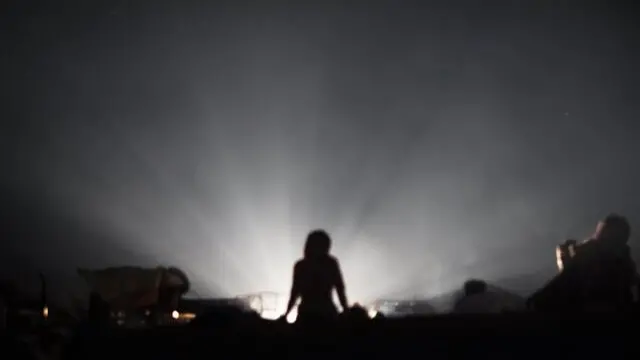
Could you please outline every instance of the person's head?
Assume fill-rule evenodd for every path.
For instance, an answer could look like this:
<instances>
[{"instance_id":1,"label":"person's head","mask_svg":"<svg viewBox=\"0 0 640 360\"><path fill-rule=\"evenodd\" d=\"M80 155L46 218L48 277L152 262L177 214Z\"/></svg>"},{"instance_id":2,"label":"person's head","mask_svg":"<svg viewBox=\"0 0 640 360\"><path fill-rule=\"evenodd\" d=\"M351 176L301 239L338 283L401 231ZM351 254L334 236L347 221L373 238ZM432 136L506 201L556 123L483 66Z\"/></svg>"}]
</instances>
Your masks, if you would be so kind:
<instances>
[{"instance_id":1,"label":"person's head","mask_svg":"<svg viewBox=\"0 0 640 360\"><path fill-rule=\"evenodd\" d=\"M331 247L331 239L327 232L323 230L313 230L307 237L305 246L304 251L304 257L307 258L320 257L328 255Z\"/></svg>"},{"instance_id":2,"label":"person's head","mask_svg":"<svg viewBox=\"0 0 640 360\"><path fill-rule=\"evenodd\" d=\"M594 240L605 241L614 244L618 244L622 245L627 243L630 237L631 230L628 220L623 216L616 214L611 214L598 223L594 236Z\"/></svg>"},{"instance_id":3,"label":"person's head","mask_svg":"<svg viewBox=\"0 0 640 360\"><path fill-rule=\"evenodd\" d=\"M465 282L464 287L464 292L465 296L469 296L474 295L481 294L485 293L487 289L487 285L485 281L473 279Z\"/></svg>"},{"instance_id":4,"label":"person's head","mask_svg":"<svg viewBox=\"0 0 640 360\"><path fill-rule=\"evenodd\" d=\"M347 320L354 321L366 321L370 319L367 310L359 304L356 304L350 308L346 309L342 314L344 314L344 318L346 317Z\"/></svg>"}]
</instances>

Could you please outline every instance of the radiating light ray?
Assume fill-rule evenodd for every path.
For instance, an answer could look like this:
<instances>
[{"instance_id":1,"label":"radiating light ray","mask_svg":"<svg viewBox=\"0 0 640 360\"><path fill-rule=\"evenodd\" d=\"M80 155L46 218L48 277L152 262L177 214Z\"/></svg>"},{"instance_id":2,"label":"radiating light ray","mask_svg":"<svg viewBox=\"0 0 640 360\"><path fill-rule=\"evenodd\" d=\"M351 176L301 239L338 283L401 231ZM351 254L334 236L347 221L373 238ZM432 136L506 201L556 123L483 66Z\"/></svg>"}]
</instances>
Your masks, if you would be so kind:
<instances>
[{"instance_id":1,"label":"radiating light ray","mask_svg":"<svg viewBox=\"0 0 640 360\"><path fill-rule=\"evenodd\" d=\"M243 12L209 8L192 14L188 8L175 14L133 11L110 23L106 33L98 23L82 36L56 33L50 45L39 47L37 36L21 39L34 44L9 48L17 77L33 84L7 92L16 96L8 117L17 117L15 135L3 149L1 157L12 162L5 173L44 198L71 219L69 227L88 227L86 244L68 246L81 249L79 263L105 255L100 265L139 261L123 253L144 253L160 262L185 267L203 292L232 294L265 290L286 291L291 283L291 266L301 255L306 233L316 227L327 229L335 240L333 251L342 263L351 299L358 300L390 292L429 293L457 285L469 274L487 276L553 264L553 254L544 262L544 250L582 230L607 207L638 213L629 191L600 191L634 183L629 172L634 134L617 126L593 126L603 116L632 117L634 109L620 105L611 79L628 78L625 71L608 73L600 83L591 75L616 56L593 56L593 45L561 53L543 41L527 50L519 47L524 38L516 32L465 34L425 14L400 15L404 22L396 26L385 12L369 9L363 18L350 11L309 13ZM551 49L561 63L581 63L576 69L547 69L531 78L510 76L530 67L519 50L540 55ZM604 23L581 12L576 26L596 25L600 40L616 35ZM576 151L569 138L589 145ZM576 43L572 31L561 36L569 43ZM382 20L395 31L380 30ZM427 23L430 31L413 31ZM531 99L524 92L545 94ZM490 51L476 51L490 43Z\"/></svg>"},{"instance_id":2,"label":"radiating light ray","mask_svg":"<svg viewBox=\"0 0 640 360\"><path fill-rule=\"evenodd\" d=\"M282 130L273 128L270 135L261 137L263 153L236 154L234 150L246 146L240 142L226 149L224 137L212 136L212 142L221 142L213 147L216 177L218 185L224 183L223 197L212 206L222 209L215 214L190 195L190 189L182 187L180 179L168 171L169 167L150 154L144 142L128 141L133 157L151 180L152 191L121 192L124 196L101 199L103 218L115 227L126 230L131 237L144 239L138 246L162 258L185 265L199 279L215 276L216 282L226 293L235 294L271 290L285 294L290 286L292 265L301 252L306 232L318 226L328 228L336 243L334 251L341 262L347 283L349 296L352 301L365 302L393 293L415 296L433 293L447 289L460 280L455 269L464 263L476 260L460 258L447 267L441 263L447 245L429 249L429 246L453 233L449 224L431 224L429 217L418 204L423 197L410 199L408 189L415 189L416 183L401 174L391 176L375 167L388 169L388 164L367 160L366 171L328 176L334 166L322 155L327 150L318 145L311 155L316 164L307 168L311 176L339 187L341 182L332 180L342 176L355 186L347 202L336 203L336 209L327 210L327 203L307 203L289 189L298 189L304 193L322 182L298 184L290 180L296 178L290 170L292 163L284 154L295 151L282 137L272 134ZM377 246L419 237L425 238L425 246L414 246L412 255L402 260L406 246ZM342 194L330 187L305 198L313 199L325 193L330 197ZM222 257L202 255L208 242ZM206 260L222 261L214 275ZM379 178L381 174L389 178L381 192ZM360 208L368 211L372 206L376 210L362 213L350 210ZM146 211L157 214L146 218L141 214ZM218 236L229 238L224 243L213 238ZM153 196L161 197L159 201L150 201ZM415 210L408 213L402 210L407 207ZM221 198L214 194L206 198ZM156 204L154 209L145 204ZM246 161L255 156L257 160Z\"/></svg>"},{"instance_id":3,"label":"radiating light ray","mask_svg":"<svg viewBox=\"0 0 640 360\"><path fill-rule=\"evenodd\" d=\"M203 233L209 236L216 234L208 228L210 223L215 223L215 219L204 217L201 210L186 198L179 195L178 185L171 185L176 182L162 172L162 165L157 164L154 160L145 154L144 150L137 146L135 141L127 139L123 132L118 135L129 145L129 149L140 159L144 168L152 169L154 181L162 185L163 191L157 195L165 197L170 194L172 199L170 207L176 216L172 220L189 217L197 223L192 225L200 229L199 233ZM193 266L193 257L183 252L179 245L172 249L153 248L146 250L153 252L159 251L165 261L180 265L188 269ZM149 238L150 225L139 222L139 217L134 214L112 221L118 223L120 227L124 225L130 228L137 228L140 230L134 232L136 238L142 239ZM181 229L176 231L176 227L170 226L161 234L151 237L162 238L170 234L169 240L178 245L186 237L194 235L193 230L185 231L185 227L177 227ZM229 253L224 247L217 250L224 253L226 259L231 259L234 266L234 273L248 281L251 277L251 273L233 253ZM203 272L203 266L196 266L199 273ZM113 213L122 215L125 209ZM213 244L221 245L220 241Z\"/></svg>"},{"instance_id":4,"label":"radiating light ray","mask_svg":"<svg viewBox=\"0 0 640 360\"><path fill-rule=\"evenodd\" d=\"M414 124L403 129L403 117L410 116L390 96L382 96L389 106L380 112L388 125L370 124L355 111L323 110L319 100L331 97L316 90L320 76L302 76L306 69L283 71L278 57L271 53L266 64L252 57L243 81L242 109L229 110L219 99L212 105L198 104L205 113L201 124L176 110L158 124L118 125L110 132L111 142L122 145L106 171L87 165L86 176L77 184L90 183L79 198L91 193L106 193L84 198L97 222L102 221L139 241L128 246L155 255L159 259L185 267L204 285L215 283L227 293L235 294L269 290L286 293L291 284L292 264L300 257L307 232L317 227L327 229L335 240L333 251L342 264L350 300L363 302L392 293L411 295L431 294L457 285L470 269L478 269L482 245L473 244L474 237L490 238L489 219L499 218L492 213L471 224L468 213L488 182L487 159L496 160L503 149L489 149L485 161L467 161L459 150L466 145L481 152L483 143L498 139L473 112L485 111L468 105L454 111L437 110L444 121L462 117L466 132L443 125L429 128L439 136L430 137ZM189 177L195 163L212 169L200 192L190 187ZM136 170L131 176L107 172L127 168ZM512 216L527 217L526 208L501 220L507 222ZM261 44L258 52L268 51L268 46ZM501 207L507 210L511 206L505 201Z\"/></svg>"}]
</instances>

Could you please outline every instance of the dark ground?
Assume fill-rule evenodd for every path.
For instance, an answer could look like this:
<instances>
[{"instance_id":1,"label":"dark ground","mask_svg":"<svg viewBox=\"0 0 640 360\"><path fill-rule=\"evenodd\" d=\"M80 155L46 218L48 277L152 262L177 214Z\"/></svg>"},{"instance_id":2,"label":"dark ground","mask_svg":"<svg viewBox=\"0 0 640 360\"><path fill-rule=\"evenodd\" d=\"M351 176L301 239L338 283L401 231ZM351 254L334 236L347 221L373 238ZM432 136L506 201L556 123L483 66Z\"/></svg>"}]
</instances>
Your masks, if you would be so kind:
<instances>
[{"instance_id":1,"label":"dark ground","mask_svg":"<svg viewBox=\"0 0 640 360\"><path fill-rule=\"evenodd\" d=\"M274 357L285 358L387 358L391 357L452 358L487 357L516 358L600 358L605 359L638 358L637 315L619 315L544 317L525 315L498 316L413 318L336 324L306 330L275 322L258 322L249 326L245 323L242 328L230 326L225 328L209 326L156 329L152 331L123 331L83 332L66 354L71 359L108 359L126 357L141 359L240 358Z\"/></svg>"}]
</instances>

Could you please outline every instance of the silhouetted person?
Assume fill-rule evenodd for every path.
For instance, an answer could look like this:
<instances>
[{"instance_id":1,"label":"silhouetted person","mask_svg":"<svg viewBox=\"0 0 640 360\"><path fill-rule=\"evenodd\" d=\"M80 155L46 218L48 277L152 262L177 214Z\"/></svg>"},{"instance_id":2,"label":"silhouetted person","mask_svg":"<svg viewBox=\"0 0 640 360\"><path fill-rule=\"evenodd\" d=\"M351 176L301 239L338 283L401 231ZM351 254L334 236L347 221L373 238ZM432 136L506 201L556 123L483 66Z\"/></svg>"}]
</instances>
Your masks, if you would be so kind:
<instances>
[{"instance_id":1,"label":"silhouetted person","mask_svg":"<svg viewBox=\"0 0 640 360\"><path fill-rule=\"evenodd\" d=\"M635 264L632 259L630 249L627 244L630 236L630 226L626 218L612 213L599 223L592 238L575 247L574 254L564 265L564 269L540 290L531 296L528 303L533 310L546 311L616 311L629 309L633 300L632 288L636 271Z\"/></svg>"},{"instance_id":2,"label":"silhouetted person","mask_svg":"<svg viewBox=\"0 0 640 360\"><path fill-rule=\"evenodd\" d=\"M489 312L486 305L486 301L483 296L487 290L487 285L485 281L473 279L465 282L463 289L463 295L456 303L454 307L454 312L464 314Z\"/></svg>"},{"instance_id":3,"label":"silhouetted person","mask_svg":"<svg viewBox=\"0 0 640 360\"><path fill-rule=\"evenodd\" d=\"M338 312L332 300L333 289L336 290L343 311L348 308L343 278L337 259L330 255L331 240L328 234L322 230L317 230L310 233L307 238L304 251L304 257L295 264L293 273L293 282L289 301L286 312L285 317L292 311L298 299L301 299L298 309L296 322L307 323L317 321L325 321L337 318Z\"/></svg>"},{"instance_id":4,"label":"silhouetted person","mask_svg":"<svg viewBox=\"0 0 640 360\"><path fill-rule=\"evenodd\" d=\"M464 283L464 292L465 296L471 296L475 295L484 294L487 290L487 285L485 281L479 280L470 280Z\"/></svg>"},{"instance_id":5,"label":"silhouetted person","mask_svg":"<svg viewBox=\"0 0 640 360\"><path fill-rule=\"evenodd\" d=\"M525 299L499 288L493 286L489 286L484 280L470 280L464 283L464 295L455 305L454 312L461 314L492 314L508 312L515 312L525 310Z\"/></svg>"}]
</instances>

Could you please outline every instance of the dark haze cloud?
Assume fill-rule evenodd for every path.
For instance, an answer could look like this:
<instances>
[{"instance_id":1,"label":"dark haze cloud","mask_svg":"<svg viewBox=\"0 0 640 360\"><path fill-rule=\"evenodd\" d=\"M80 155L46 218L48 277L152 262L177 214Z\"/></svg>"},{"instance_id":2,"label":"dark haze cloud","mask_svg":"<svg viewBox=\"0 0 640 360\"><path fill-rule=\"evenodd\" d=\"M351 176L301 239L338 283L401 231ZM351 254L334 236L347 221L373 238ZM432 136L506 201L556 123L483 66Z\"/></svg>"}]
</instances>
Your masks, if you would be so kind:
<instances>
[{"instance_id":1,"label":"dark haze cloud","mask_svg":"<svg viewBox=\"0 0 640 360\"><path fill-rule=\"evenodd\" d=\"M206 294L268 290L285 291L289 285L291 265L300 254L306 231L323 226L335 237L335 247L355 300L394 292L432 294L458 285L469 274L495 279L554 270L553 246L567 237L588 237L598 218L613 210L627 214L636 225L640 216L637 161L638 73L637 33L629 10L610 5L563 1L449 2L445 5L399 2L361 6L240 2L216 5L126 1L24 2L2 6L2 128L0 134L2 169L2 262L6 273L10 267L70 274L76 266L159 263L180 265L193 277L199 292Z\"/></svg>"}]
</instances>

